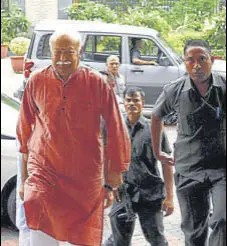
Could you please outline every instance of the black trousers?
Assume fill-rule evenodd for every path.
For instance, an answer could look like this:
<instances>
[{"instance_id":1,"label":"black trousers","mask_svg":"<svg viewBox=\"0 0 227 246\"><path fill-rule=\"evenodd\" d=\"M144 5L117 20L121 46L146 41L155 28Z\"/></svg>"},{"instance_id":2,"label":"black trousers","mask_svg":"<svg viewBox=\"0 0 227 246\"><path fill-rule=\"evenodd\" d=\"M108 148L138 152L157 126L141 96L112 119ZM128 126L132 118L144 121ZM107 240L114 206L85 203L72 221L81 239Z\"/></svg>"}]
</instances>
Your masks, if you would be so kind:
<instances>
[{"instance_id":1,"label":"black trousers","mask_svg":"<svg viewBox=\"0 0 227 246\"><path fill-rule=\"evenodd\" d=\"M215 170L211 170L208 174L206 179L202 182L182 176L179 174L175 173L175 181L177 189L177 194L181 211L182 220L181 227L184 233L185 237L185 246L225 246L226 244L226 176L223 176L223 174L219 173ZM210 198L211 196L213 207L213 212L211 216L209 216L210 206ZM212 230L208 240L208 232L209 226Z\"/></svg>"},{"instance_id":2,"label":"black trousers","mask_svg":"<svg viewBox=\"0 0 227 246\"><path fill-rule=\"evenodd\" d=\"M138 204L133 206L134 210L138 216L145 239L149 242L151 246L167 246L168 244L165 238L164 233L163 218L163 214L161 210L161 206L162 202L152 202L147 206L142 205ZM135 226L135 220L132 222L127 222L125 218L119 218L119 215L125 213L125 209L123 208L116 210L116 204L113 204L110 214L111 227L112 229L112 234L105 243L104 246L131 246L131 241L133 233Z\"/></svg>"}]
</instances>

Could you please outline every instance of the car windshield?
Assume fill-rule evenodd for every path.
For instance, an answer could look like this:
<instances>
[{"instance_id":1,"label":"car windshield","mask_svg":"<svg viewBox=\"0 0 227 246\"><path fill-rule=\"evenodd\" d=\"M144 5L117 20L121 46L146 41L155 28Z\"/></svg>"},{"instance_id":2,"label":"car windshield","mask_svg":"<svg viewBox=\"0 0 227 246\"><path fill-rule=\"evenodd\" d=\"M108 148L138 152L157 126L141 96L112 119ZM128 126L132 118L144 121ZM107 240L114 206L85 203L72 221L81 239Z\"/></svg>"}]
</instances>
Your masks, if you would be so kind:
<instances>
[{"instance_id":1,"label":"car windshield","mask_svg":"<svg viewBox=\"0 0 227 246\"><path fill-rule=\"evenodd\" d=\"M184 61L183 57L176 52L172 46L171 48L171 45L167 42L169 41L167 41L162 37L161 36L160 41L164 47L168 50L172 57L174 57L179 64L182 64Z\"/></svg>"}]
</instances>

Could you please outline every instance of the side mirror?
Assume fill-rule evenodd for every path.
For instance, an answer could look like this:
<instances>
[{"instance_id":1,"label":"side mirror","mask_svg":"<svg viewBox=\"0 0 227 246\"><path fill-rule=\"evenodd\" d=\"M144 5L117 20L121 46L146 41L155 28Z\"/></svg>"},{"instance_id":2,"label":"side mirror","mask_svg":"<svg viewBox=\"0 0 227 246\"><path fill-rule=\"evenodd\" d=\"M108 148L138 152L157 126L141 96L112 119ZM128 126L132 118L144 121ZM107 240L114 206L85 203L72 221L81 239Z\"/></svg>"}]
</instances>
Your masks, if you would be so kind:
<instances>
[{"instance_id":1,"label":"side mirror","mask_svg":"<svg viewBox=\"0 0 227 246\"><path fill-rule=\"evenodd\" d=\"M161 57L159 60L159 65L162 66L171 66L172 64L169 59L168 57Z\"/></svg>"}]
</instances>

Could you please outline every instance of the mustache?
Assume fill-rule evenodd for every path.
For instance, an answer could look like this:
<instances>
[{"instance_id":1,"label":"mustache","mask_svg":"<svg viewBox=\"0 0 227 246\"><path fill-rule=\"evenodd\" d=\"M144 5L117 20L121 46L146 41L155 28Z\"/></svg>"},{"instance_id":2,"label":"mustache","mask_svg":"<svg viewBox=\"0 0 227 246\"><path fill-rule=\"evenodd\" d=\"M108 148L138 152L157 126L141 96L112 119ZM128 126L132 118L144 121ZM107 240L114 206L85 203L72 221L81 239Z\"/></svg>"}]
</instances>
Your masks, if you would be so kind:
<instances>
[{"instance_id":1,"label":"mustache","mask_svg":"<svg viewBox=\"0 0 227 246\"><path fill-rule=\"evenodd\" d=\"M193 74L196 76L204 76L204 73L200 72L194 72Z\"/></svg>"},{"instance_id":2,"label":"mustache","mask_svg":"<svg viewBox=\"0 0 227 246\"><path fill-rule=\"evenodd\" d=\"M57 60L56 65L67 65L71 64L71 61L58 61Z\"/></svg>"},{"instance_id":3,"label":"mustache","mask_svg":"<svg viewBox=\"0 0 227 246\"><path fill-rule=\"evenodd\" d=\"M134 106L129 106L128 108L129 110L133 110L137 108Z\"/></svg>"}]
</instances>

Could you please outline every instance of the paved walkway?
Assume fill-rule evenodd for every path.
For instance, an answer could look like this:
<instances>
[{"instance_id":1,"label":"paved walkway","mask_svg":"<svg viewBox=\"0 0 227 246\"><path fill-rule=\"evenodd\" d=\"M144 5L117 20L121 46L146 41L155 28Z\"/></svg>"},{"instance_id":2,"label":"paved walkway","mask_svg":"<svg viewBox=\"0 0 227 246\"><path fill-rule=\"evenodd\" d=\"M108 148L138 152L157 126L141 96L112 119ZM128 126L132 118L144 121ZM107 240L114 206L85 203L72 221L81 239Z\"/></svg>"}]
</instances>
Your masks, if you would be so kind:
<instances>
[{"instance_id":1,"label":"paved walkway","mask_svg":"<svg viewBox=\"0 0 227 246\"><path fill-rule=\"evenodd\" d=\"M164 218L165 234L170 246L184 246L183 235L180 229L180 215L179 206L175 195L174 201L175 205L175 210L173 215ZM15 74L11 68L10 59L6 58L7 59L1 59L1 88L2 92L12 97L15 90L21 86L23 79L23 74ZM8 233L6 229L2 228L2 232L5 236L1 238L1 246L18 246L18 233L14 233L14 237L10 236L10 230ZM142 234L140 226L138 220L137 221L136 226L132 242L132 246L148 246ZM176 135L175 127L167 127L167 133L172 144L175 139ZM105 224L103 236L103 243L107 239L110 234L110 228L107 222Z\"/></svg>"}]
</instances>

